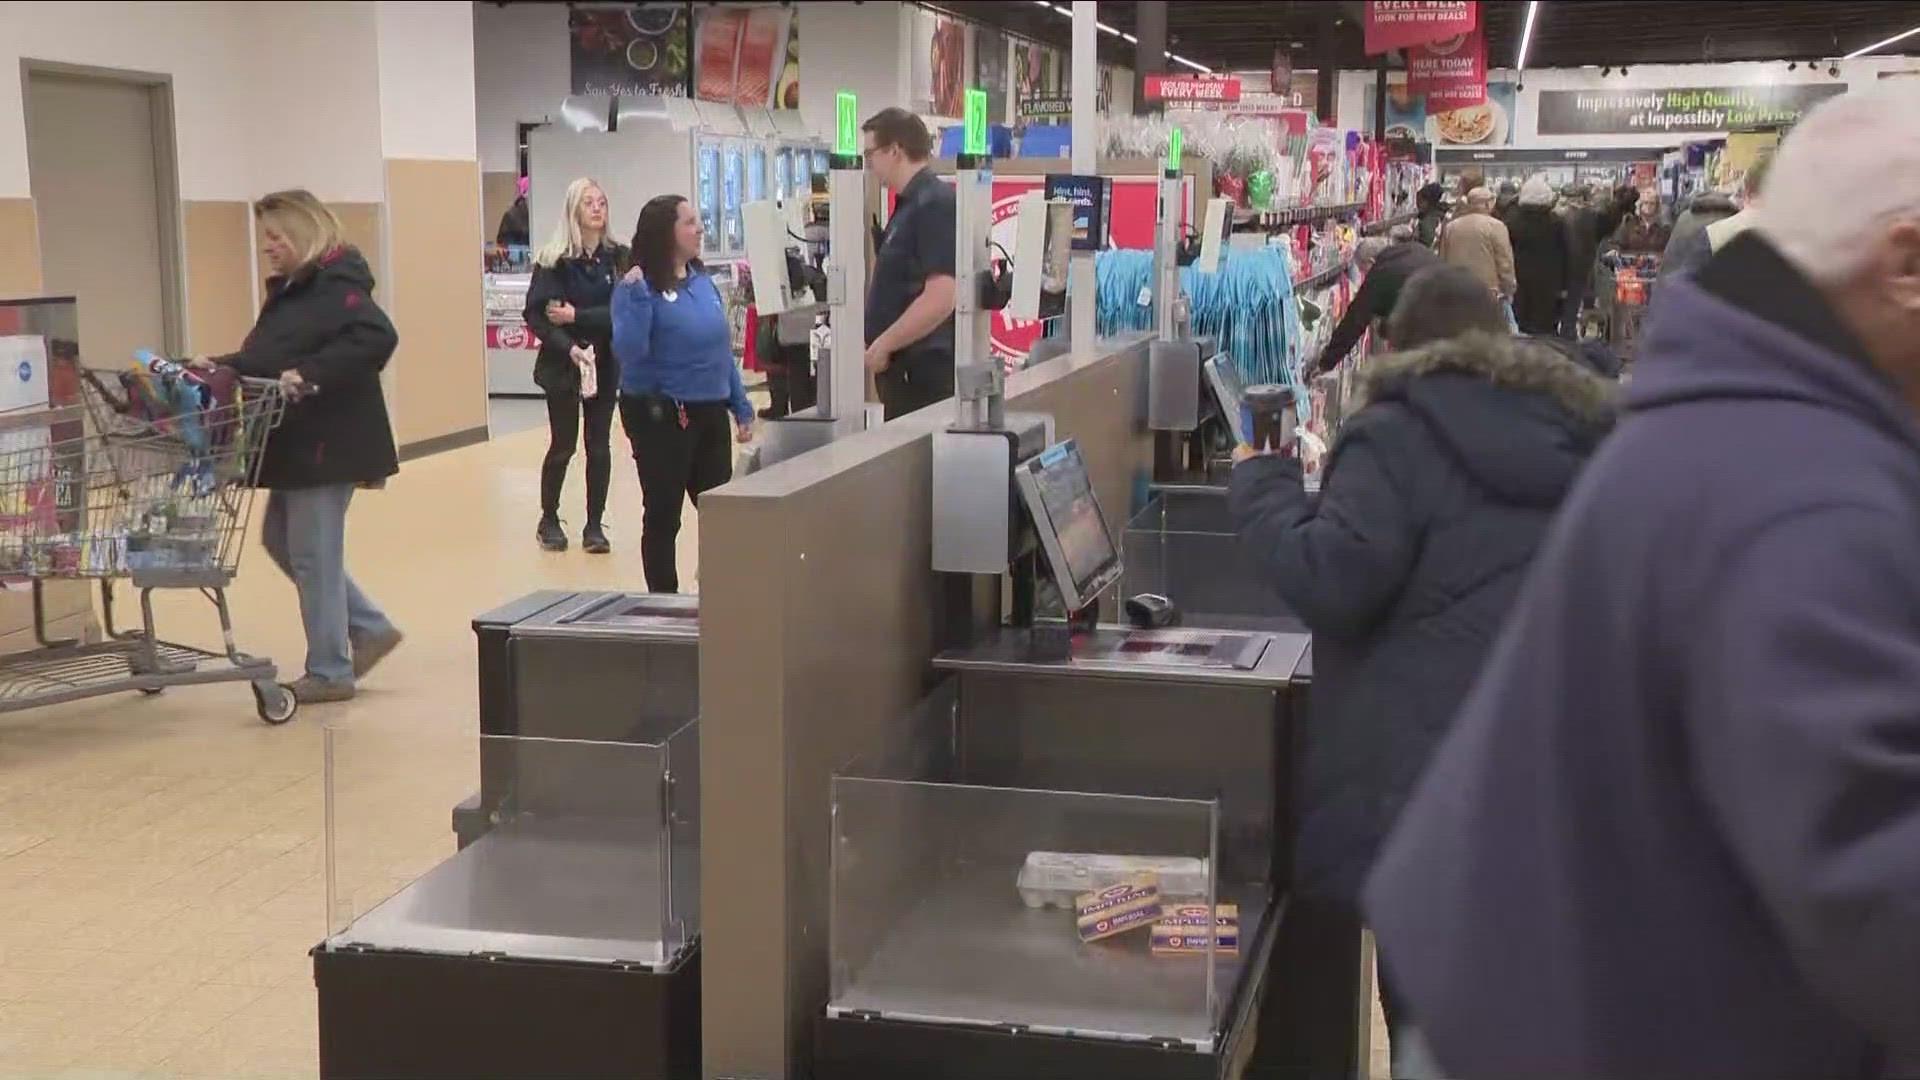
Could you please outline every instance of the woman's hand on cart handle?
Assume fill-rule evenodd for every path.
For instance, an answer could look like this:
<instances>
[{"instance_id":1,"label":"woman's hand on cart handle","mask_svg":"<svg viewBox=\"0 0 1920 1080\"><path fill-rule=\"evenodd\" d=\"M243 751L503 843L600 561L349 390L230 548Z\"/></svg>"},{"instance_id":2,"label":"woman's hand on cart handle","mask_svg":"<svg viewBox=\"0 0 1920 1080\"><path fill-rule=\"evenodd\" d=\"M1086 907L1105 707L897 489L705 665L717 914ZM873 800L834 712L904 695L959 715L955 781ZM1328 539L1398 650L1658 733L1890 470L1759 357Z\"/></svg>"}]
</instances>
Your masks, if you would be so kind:
<instances>
[{"instance_id":1,"label":"woman's hand on cart handle","mask_svg":"<svg viewBox=\"0 0 1920 1080\"><path fill-rule=\"evenodd\" d=\"M282 391L290 401L298 401L317 393L318 389L314 384L308 383L297 369L289 368L280 373L279 380Z\"/></svg>"}]
</instances>

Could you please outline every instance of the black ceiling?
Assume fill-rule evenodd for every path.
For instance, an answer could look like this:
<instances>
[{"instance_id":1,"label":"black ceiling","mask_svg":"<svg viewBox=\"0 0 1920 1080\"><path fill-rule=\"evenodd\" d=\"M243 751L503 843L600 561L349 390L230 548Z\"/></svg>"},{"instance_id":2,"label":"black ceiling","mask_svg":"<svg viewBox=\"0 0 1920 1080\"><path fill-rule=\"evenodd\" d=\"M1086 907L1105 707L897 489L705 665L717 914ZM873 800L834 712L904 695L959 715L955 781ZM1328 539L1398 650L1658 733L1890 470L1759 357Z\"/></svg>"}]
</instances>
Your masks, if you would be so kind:
<instances>
[{"instance_id":1,"label":"black ceiling","mask_svg":"<svg viewBox=\"0 0 1920 1080\"><path fill-rule=\"evenodd\" d=\"M1758 2L1696 2L1692 0L1544 0L1537 20L1528 67L1721 61L1828 59L1859 49L1920 23L1920 5L1908 0L1875 2L1766 0ZM1359 3L1348 0L1168 0L1170 50L1215 69L1265 68L1279 47L1291 51L1296 68L1316 66L1329 55L1344 68L1371 67L1375 61L1363 54ZM1070 39L1069 19L1027 0L941 0L928 5L1064 48ZM1482 9L1492 67L1514 65L1527 6L1524 0L1484 0ZM1100 20L1125 32L1134 30L1136 4L1130 0L1105 0L1099 4ZM1101 55L1130 65L1132 47L1103 33ZM1896 45L1896 51L1920 50L1919 36Z\"/></svg>"}]
</instances>

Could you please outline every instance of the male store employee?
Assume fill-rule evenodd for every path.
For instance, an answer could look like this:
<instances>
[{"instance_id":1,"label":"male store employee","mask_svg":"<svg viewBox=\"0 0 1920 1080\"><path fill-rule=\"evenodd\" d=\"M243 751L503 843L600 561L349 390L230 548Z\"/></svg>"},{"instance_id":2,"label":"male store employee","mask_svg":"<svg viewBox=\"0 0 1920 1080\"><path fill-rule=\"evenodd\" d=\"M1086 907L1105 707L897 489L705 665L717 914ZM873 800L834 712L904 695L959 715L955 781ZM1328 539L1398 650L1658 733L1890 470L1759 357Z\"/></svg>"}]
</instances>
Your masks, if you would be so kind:
<instances>
[{"instance_id":1,"label":"male store employee","mask_svg":"<svg viewBox=\"0 0 1920 1080\"><path fill-rule=\"evenodd\" d=\"M954 343L956 207L954 188L937 177L929 164L933 141L924 123L911 112L892 106L865 121L867 168L897 197L893 213L879 240L865 311L865 367L875 378L888 421L950 397L954 390Z\"/></svg>"}]
</instances>

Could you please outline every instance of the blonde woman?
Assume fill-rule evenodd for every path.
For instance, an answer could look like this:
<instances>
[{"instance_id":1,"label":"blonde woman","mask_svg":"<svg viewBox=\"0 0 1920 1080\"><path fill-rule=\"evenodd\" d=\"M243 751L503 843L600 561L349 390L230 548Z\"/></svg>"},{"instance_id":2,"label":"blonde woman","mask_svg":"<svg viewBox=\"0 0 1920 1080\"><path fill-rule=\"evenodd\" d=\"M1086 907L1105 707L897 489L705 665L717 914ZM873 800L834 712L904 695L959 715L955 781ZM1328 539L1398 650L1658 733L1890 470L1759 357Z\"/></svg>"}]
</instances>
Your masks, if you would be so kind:
<instances>
[{"instance_id":1,"label":"blonde woman","mask_svg":"<svg viewBox=\"0 0 1920 1080\"><path fill-rule=\"evenodd\" d=\"M344 243L338 218L310 193L298 189L266 195L253 206L262 235L261 254L271 269L265 304L238 353L195 360L196 366L227 365L248 376L279 379L293 400L266 446L258 483L270 490L262 537L269 554L297 587L308 646L305 673L293 686L301 703L341 701L354 697L356 683L399 644L403 635L351 580L345 565L345 518L355 489L384 481L399 469L379 376L397 346L397 333L372 296L374 278L363 255Z\"/></svg>"},{"instance_id":2,"label":"blonde woman","mask_svg":"<svg viewBox=\"0 0 1920 1080\"><path fill-rule=\"evenodd\" d=\"M550 240L537 252L523 318L541 342L533 377L546 395L551 436L541 475L541 516L535 535L541 547L549 551L565 551L569 541L558 516L561 493L576 443L582 441L582 416L585 420L587 506L581 546L589 553L602 554L611 550L602 524L611 471L610 435L618 394L619 369L612 352L610 297L627 261L627 249L607 237L609 205L603 190L593 179L581 178L567 186L561 217Z\"/></svg>"}]
</instances>

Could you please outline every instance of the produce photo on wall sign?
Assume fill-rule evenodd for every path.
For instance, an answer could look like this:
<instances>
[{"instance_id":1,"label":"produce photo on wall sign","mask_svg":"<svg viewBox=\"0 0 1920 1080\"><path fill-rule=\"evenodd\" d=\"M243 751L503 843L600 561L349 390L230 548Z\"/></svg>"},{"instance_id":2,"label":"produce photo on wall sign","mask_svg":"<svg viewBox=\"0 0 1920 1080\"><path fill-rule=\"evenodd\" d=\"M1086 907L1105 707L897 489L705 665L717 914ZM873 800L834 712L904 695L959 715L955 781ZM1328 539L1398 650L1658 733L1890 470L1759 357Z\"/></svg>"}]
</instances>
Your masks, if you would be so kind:
<instances>
[{"instance_id":1,"label":"produce photo on wall sign","mask_svg":"<svg viewBox=\"0 0 1920 1080\"><path fill-rule=\"evenodd\" d=\"M684 5L672 3L640 4L573 5L568 12L571 92L576 95L595 94L685 96L689 95L690 43Z\"/></svg>"},{"instance_id":2,"label":"produce photo on wall sign","mask_svg":"<svg viewBox=\"0 0 1920 1080\"><path fill-rule=\"evenodd\" d=\"M957 20L940 18L936 22L930 50L930 66L932 86L932 111L940 116L959 117L963 114L967 72L966 43L968 25Z\"/></svg>"}]
</instances>

